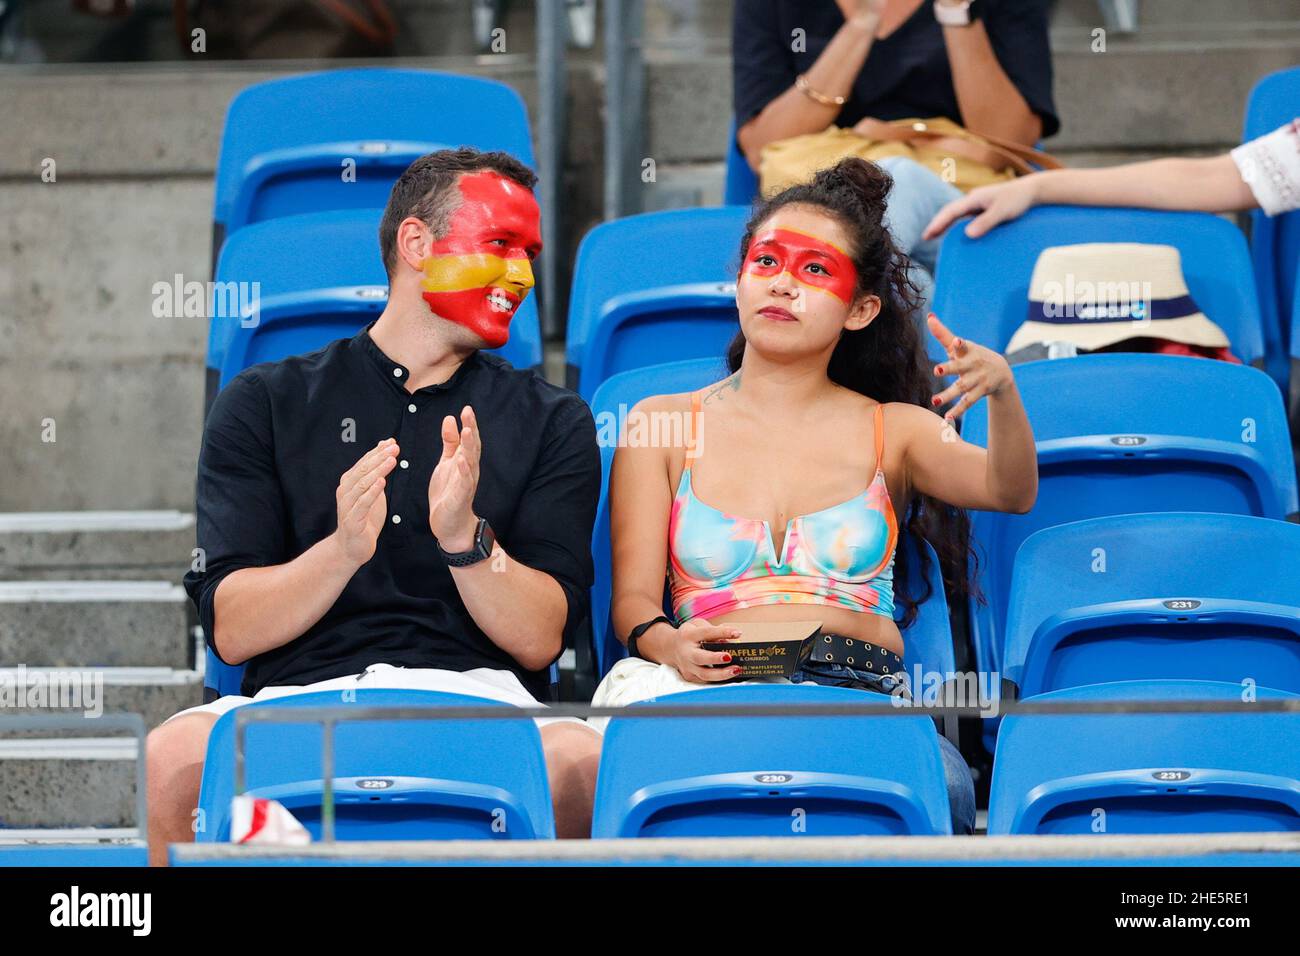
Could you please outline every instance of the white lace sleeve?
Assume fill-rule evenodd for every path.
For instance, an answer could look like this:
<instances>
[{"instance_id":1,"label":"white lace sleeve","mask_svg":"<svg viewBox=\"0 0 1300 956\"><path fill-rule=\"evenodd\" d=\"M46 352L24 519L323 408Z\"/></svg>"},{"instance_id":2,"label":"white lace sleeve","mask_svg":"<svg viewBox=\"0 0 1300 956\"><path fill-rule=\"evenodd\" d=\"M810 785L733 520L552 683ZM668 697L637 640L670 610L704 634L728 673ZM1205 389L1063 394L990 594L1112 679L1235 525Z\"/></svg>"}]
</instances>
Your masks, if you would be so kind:
<instances>
[{"instance_id":1,"label":"white lace sleeve","mask_svg":"<svg viewBox=\"0 0 1300 956\"><path fill-rule=\"evenodd\" d=\"M1244 180L1250 188L1264 213L1270 216L1300 208L1300 117L1273 132L1244 144L1232 150L1231 155Z\"/></svg>"}]
</instances>

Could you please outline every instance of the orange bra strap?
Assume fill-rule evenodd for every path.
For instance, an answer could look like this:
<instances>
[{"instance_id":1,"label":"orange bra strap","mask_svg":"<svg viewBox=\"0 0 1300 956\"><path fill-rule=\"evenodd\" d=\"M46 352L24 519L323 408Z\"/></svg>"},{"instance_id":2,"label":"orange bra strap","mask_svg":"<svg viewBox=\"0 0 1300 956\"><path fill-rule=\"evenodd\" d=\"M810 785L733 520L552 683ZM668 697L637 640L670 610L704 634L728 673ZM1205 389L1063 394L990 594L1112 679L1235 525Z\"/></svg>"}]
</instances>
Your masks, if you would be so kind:
<instances>
[{"instance_id":1,"label":"orange bra strap","mask_svg":"<svg viewBox=\"0 0 1300 956\"><path fill-rule=\"evenodd\" d=\"M691 406L690 433L686 436L687 440L685 463L684 467L688 469L693 465L700 440L701 392L698 390L691 393Z\"/></svg>"},{"instance_id":2,"label":"orange bra strap","mask_svg":"<svg viewBox=\"0 0 1300 956\"><path fill-rule=\"evenodd\" d=\"M884 433L883 414L883 403L878 403L875 410L874 424L875 438L875 447L878 472L883 466Z\"/></svg>"}]
</instances>

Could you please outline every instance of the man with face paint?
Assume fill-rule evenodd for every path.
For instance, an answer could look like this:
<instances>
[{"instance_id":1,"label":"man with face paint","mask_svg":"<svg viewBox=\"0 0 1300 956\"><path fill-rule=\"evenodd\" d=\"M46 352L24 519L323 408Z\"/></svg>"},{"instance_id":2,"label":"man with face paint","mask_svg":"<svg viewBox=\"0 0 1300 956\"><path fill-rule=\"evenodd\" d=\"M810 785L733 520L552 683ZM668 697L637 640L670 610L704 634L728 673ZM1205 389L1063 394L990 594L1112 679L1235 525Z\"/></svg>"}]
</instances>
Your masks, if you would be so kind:
<instances>
[{"instance_id":1,"label":"man with face paint","mask_svg":"<svg viewBox=\"0 0 1300 956\"><path fill-rule=\"evenodd\" d=\"M197 485L197 532L207 567L185 577L210 646L226 662L246 666L241 694L180 712L150 734L147 755L151 854L163 861L167 843L190 840L207 739L219 714L250 701L322 689L425 688L532 706L549 693L549 668L586 612L593 571L589 544L601 482L593 416L578 396L483 350L505 344L513 315L533 285L532 262L541 249L534 174L509 155L463 148L432 153L411 164L394 186L378 234L391 285L386 309L370 327L315 352L247 369L218 394L206 424ZM539 723L559 837L588 835L600 739L582 720L544 717Z\"/></svg>"}]
</instances>

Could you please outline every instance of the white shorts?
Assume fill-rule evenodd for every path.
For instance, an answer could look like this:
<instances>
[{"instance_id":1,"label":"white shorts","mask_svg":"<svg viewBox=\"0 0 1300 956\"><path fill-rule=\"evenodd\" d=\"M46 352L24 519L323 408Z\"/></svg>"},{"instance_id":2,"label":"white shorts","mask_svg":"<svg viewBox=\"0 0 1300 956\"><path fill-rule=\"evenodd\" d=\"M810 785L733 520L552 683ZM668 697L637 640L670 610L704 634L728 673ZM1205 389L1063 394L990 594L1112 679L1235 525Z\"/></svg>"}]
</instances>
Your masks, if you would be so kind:
<instances>
[{"instance_id":1,"label":"white shorts","mask_svg":"<svg viewBox=\"0 0 1300 956\"><path fill-rule=\"evenodd\" d=\"M218 716L250 702L321 691L352 689L412 689L437 691L484 698L523 707L545 706L531 695L512 671L497 669L479 668L461 672L432 668L408 668L381 663L369 665L361 674L330 679L306 685L266 686L252 697L228 695L209 703L189 708L169 717L168 721L187 715L200 713ZM586 722L574 717L535 718L538 728L554 723L567 722L587 726Z\"/></svg>"},{"instance_id":2,"label":"white shorts","mask_svg":"<svg viewBox=\"0 0 1300 956\"><path fill-rule=\"evenodd\" d=\"M675 667L639 658L628 657L616 662L600 683L593 696L592 705L604 707L624 706L675 693L709 689L719 685L688 681ZM748 680L728 682L725 686L737 686L745 684L790 684L789 679L782 677L761 677ZM604 735L610 717L590 717L587 724Z\"/></svg>"}]
</instances>

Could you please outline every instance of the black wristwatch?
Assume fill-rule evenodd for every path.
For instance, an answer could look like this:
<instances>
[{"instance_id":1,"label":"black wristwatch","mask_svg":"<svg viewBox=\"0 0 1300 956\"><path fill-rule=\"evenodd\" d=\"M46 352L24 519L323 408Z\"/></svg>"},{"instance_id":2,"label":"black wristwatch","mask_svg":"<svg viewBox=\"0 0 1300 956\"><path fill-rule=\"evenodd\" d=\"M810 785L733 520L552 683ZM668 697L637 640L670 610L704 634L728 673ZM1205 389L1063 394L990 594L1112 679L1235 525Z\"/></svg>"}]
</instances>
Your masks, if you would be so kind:
<instances>
[{"instance_id":1,"label":"black wristwatch","mask_svg":"<svg viewBox=\"0 0 1300 956\"><path fill-rule=\"evenodd\" d=\"M444 550L439 542L438 546L439 552L450 567L464 567L473 565L490 557L495 543L495 536L486 518L480 516L476 527L473 545L469 550L463 552L451 553Z\"/></svg>"},{"instance_id":2,"label":"black wristwatch","mask_svg":"<svg viewBox=\"0 0 1300 956\"><path fill-rule=\"evenodd\" d=\"M626 645L630 657L643 657L639 653L637 646L638 639L650 628L658 623L666 623L675 628L678 626L668 616L660 615L633 628L629 634Z\"/></svg>"}]
</instances>

